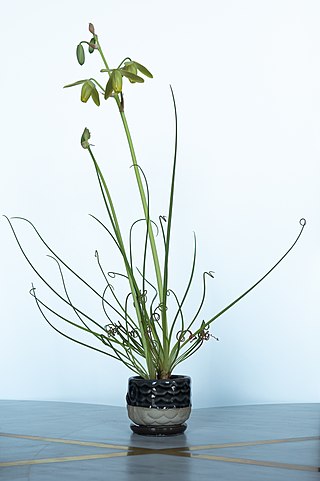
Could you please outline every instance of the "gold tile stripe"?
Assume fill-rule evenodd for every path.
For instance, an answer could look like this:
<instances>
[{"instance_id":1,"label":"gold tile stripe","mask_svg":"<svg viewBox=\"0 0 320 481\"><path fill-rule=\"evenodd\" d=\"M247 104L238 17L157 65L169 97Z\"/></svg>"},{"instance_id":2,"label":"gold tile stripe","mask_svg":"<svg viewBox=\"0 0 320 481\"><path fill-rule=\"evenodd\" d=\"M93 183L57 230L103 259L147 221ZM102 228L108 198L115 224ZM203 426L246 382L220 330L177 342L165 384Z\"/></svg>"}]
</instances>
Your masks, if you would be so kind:
<instances>
[{"instance_id":1,"label":"gold tile stripe","mask_svg":"<svg viewBox=\"0 0 320 481\"><path fill-rule=\"evenodd\" d=\"M276 462L255 460L251 459L229 457L195 453L190 452L194 451L234 447L241 447L292 442L299 442L315 440L320 440L319 436L254 441L250 442L243 442L216 444L196 446L187 446L155 449L121 445L64 439L6 433L0 433L0 436L5 437L57 443L77 445L113 449L120 449L124 451L102 454L97 454L40 459L0 462L0 467L10 467L22 465L30 465L74 461L101 459L116 457L143 455L154 454L170 455L182 457L187 457L232 463L263 466L268 467L281 468L304 471L320 471L320 468L313 466L289 464Z\"/></svg>"},{"instance_id":2,"label":"gold tile stripe","mask_svg":"<svg viewBox=\"0 0 320 481\"><path fill-rule=\"evenodd\" d=\"M55 463L75 461L89 460L98 459L102 459L116 457L120 457L127 456L127 453L122 451L123 452L118 452L102 454L87 455L77 456L73 456L54 458L46 458L40 459L24 460L8 462L0 462L0 467L9 467L25 465L33 465L42 464Z\"/></svg>"},{"instance_id":3,"label":"gold tile stripe","mask_svg":"<svg viewBox=\"0 0 320 481\"><path fill-rule=\"evenodd\" d=\"M68 444L87 446L97 447L102 448L119 449L128 450L129 446L116 445L112 444L92 442L86 441L71 440L67 439L53 438L36 436L5 433L0 433L1 438L2 437L17 438L22 439L26 439L38 441L50 442Z\"/></svg>"},{"instance_id":4,"label":"gold tile stripe","mask_svg":"<svg viewBox=\"0 0 320 481\"><path fill-rule=\"evenodd\" d=\"M319 472L320 468L315 466L301 465L281 463L279 462L264 461L249 459L239 458L235 458L220 456L209 455L203 454L190 454L190 457L194 458L212 460L217 461L221 461L229 463L233 463L250 465L254 465L268 467L289 469L293 470L306 471Z\"/></svg>"},{"instance_id":5,"label":"gold tile stripe","mask_svg":"<svg viewBox=\"0 0 320 481\"><path fill-rule=\"evenodd\" d=\"M241 447L271 444L295 442L299 442L320 440L320 436L311 436L307 437L288 438L269 440L262 440L228 443L214 444L191 446L184 446L172 448L165 448L165 450L176 451L194 451L235 447ZM102 448L130 450L131 449L137 449L148 450L151 448L140 448L132 446L128 446L113 444L84 441L56 438L43 437L39 436L25 435L6 433L0 433L0 436L5 437L26 439L38 441L52 442L66 444L89 446ZM162 449L158 450L162 452Z\"/></svg>"},{"instance_id":6,"label":"gold tile stripe","mask_svg":"<svg viewBox=\"0 0 320 481\"><path fill-rule=\"evenodd\" d=\"M226 443L218 444L203 445L195 446L190 446L189 449L191 451L198 450L221 449L221 448L238 447L252 446L261 445L274 444L283 443L300 442L309 441L320 440L320 436L312 436L310 437L306 437L288 438L269 440L261 440L245 442Z\"/></svg>"}]
</instances>

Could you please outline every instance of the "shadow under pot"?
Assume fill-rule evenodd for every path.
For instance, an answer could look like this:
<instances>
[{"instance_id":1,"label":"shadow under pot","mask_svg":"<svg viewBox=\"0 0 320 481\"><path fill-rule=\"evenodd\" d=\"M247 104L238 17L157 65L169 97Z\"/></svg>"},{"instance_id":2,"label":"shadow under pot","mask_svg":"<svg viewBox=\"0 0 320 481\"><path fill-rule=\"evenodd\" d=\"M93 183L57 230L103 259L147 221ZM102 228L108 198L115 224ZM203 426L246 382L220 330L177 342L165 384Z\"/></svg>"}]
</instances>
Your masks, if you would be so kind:
<instances>
[{"instance_id":1,"label":"shadow under pot","mask_svg":"<svg viewBox=\"0 0 320 481\"><path fill-rule=\"evenodd\" d=\"M181 434L186 430L187 426L184 422L189 418L191 411L191 377L182 375L174 375L167 379L145 379L139 376L130 377L128 383L128 391L126 396L128 415L130 419L134 424L129 425L133 432L137 434L155 436L164 436Z\"/></svg>"}]
</instances>

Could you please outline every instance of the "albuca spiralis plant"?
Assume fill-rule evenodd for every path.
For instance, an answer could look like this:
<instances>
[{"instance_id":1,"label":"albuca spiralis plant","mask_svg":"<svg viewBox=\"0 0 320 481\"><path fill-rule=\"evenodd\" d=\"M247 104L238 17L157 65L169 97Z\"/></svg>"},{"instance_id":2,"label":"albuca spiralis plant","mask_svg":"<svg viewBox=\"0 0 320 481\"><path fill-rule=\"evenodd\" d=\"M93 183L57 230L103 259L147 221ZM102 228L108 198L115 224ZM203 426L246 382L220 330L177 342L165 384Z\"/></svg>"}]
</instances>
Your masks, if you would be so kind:
<instances>
[{"instance_id":1,"label":"albuca spiralis plant","mask_svg":"<svg viewBox=\"0 0 320 481\"><path fill-rule=\"evenodd\" d=\"M177 155L177 113L174 95L171 88L175 120L175 142L168 213L164 216L160 216L158 224L150 217L150 194L146 177L137 160L133 143L125 115L123 91L125 82L136 83L143 83L145 77L152 78L150 71L138 62L127 57L115 68L110 68L102 49L93 25L89 23L89 30L92 37L89 41L81 41L76 49L76 56L80 66L85 63L85 45L90 55L94 53L100 56L103 68L99 71L107 78L99 83L95 78L89 78L72 83L64 87L81 86L81 101L85 103L91 98L98 107L104 101L115 101L117 106L128 144L136 182L142 204L143 218L134 222L129 231L129 247L125 243L123 233L118 220L117 213L108 185L90 143L91 135L88 127L84 129L81 139L81 145L86 150L93 163L106 212L108 224L93 216L114 242L114 246L121 254L124 269L123 273L104 272L97 250L95 254L97 264L104 277L105 285L103 292L99 292L77 273L55 253L31 222L21 217L11 219L21 219L29 223L58 266L64 293L61 294L46 280L29 259L16 233L11 220L7 218L21 251L36 274L59 299L62 303L67 304L73 313L73 319L67 318L53 309L37 296L33 284L30 292L43 316L51 327L68 339L120 361L136 374L148 379L168 379L176 367L196 352L206 340L214 337L209 330L212 323L249 293L272 272L294 247L301 235L306 223L305 219L300 220L301 227L297 237L291 246L279 260L261 278L218 313L205 320L201 318L201 311L205 301L207 278L213 277L213 271L204 272L202 276L202 296L193 314L185 313L185 305L194 277L197 251L196 240L194 235L194 249L190 272L182 298L178 298L169 283L169 260ZM100 299L106 324L84 312L71 301L64 274L67 270ZM143 221L145 225L145 238L142 246L143 258L142 266L134 266L132 251L132 230L139 221ZM57 328L49 318L52 314L73 328L86 333L94 340L101 343L99 347L71 336ZM128 283L128 293L125 299L120 299L109 279L121 275ZM147 275L147 262L151 262L155 281ZM176 307L172 313L168 306L169 294L173 297Z\"/></svg>"}]
</instances>

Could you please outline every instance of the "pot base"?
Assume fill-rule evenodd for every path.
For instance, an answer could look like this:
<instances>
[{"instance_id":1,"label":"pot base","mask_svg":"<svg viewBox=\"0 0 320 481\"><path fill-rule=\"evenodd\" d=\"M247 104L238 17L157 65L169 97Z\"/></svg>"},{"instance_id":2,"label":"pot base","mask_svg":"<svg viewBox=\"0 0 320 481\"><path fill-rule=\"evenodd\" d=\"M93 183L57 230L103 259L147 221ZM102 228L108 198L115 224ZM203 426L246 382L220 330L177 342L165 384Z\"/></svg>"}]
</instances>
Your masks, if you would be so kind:
<instances>
[{"instance_id":1,"label":"pot base","mask_svg":"<svg viewBox=\"0 0 320 481\"><path fill-rule=\"evenodd\" d=\"M187 427L187 424L184 423L179 425L150 425L151 426L145 425L137 425L132 423L130 426L131 430L136 434L147 436L167 436L178 435L183 434Z\"/></svg>"}]
</instances>

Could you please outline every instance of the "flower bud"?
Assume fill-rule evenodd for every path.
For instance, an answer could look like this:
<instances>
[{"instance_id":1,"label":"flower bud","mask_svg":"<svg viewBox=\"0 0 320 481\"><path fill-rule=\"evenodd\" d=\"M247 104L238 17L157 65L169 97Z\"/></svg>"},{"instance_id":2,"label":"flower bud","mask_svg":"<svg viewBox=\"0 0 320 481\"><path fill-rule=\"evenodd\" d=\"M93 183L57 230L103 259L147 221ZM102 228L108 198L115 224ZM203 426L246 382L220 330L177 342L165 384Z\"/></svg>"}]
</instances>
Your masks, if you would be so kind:
<instances>
[{"instance_id":1,"label":"flower bud","mask_svg":"<svg viewBox=\"0 0 320 481\"><path fill-rule=\"evenodd\" d=\"M95 41L95 37L93 37L90 41L88 50L90 54L93 53L93 52L96 47Z\"/></svg>"},{"instance_id":2,"label":"flower bud","mask_svg":"<svg viewBox=\"0 0 320 481\"><path fill-rule=\"evenodd\" d=\"M85 54L84 49L81 43L77 45L76 53L77 59L80 65L83 65L85 61Z\"/></svg>"},{"instance_id":3,"label":"flower bud","mask_svg":"<svg viewBox=\"0 0 320 481\"><path fill-rule=\"evenodd\" d=\"M92 23L89 23L89 32L93 35L95 35L95 31L94 27Z\"/></svg>"},{"instance_id":4,"label":"flower bud","mask_svg":"<svg viewBox=\"0 0 320 481\"><path fill-rule=\"evenodd\" d=\"M81 137L81 144L84 149L88 149L89 145L90 147L89 140L91 136L89 131L86 127Z\"/></svg>"}]
</instances>

